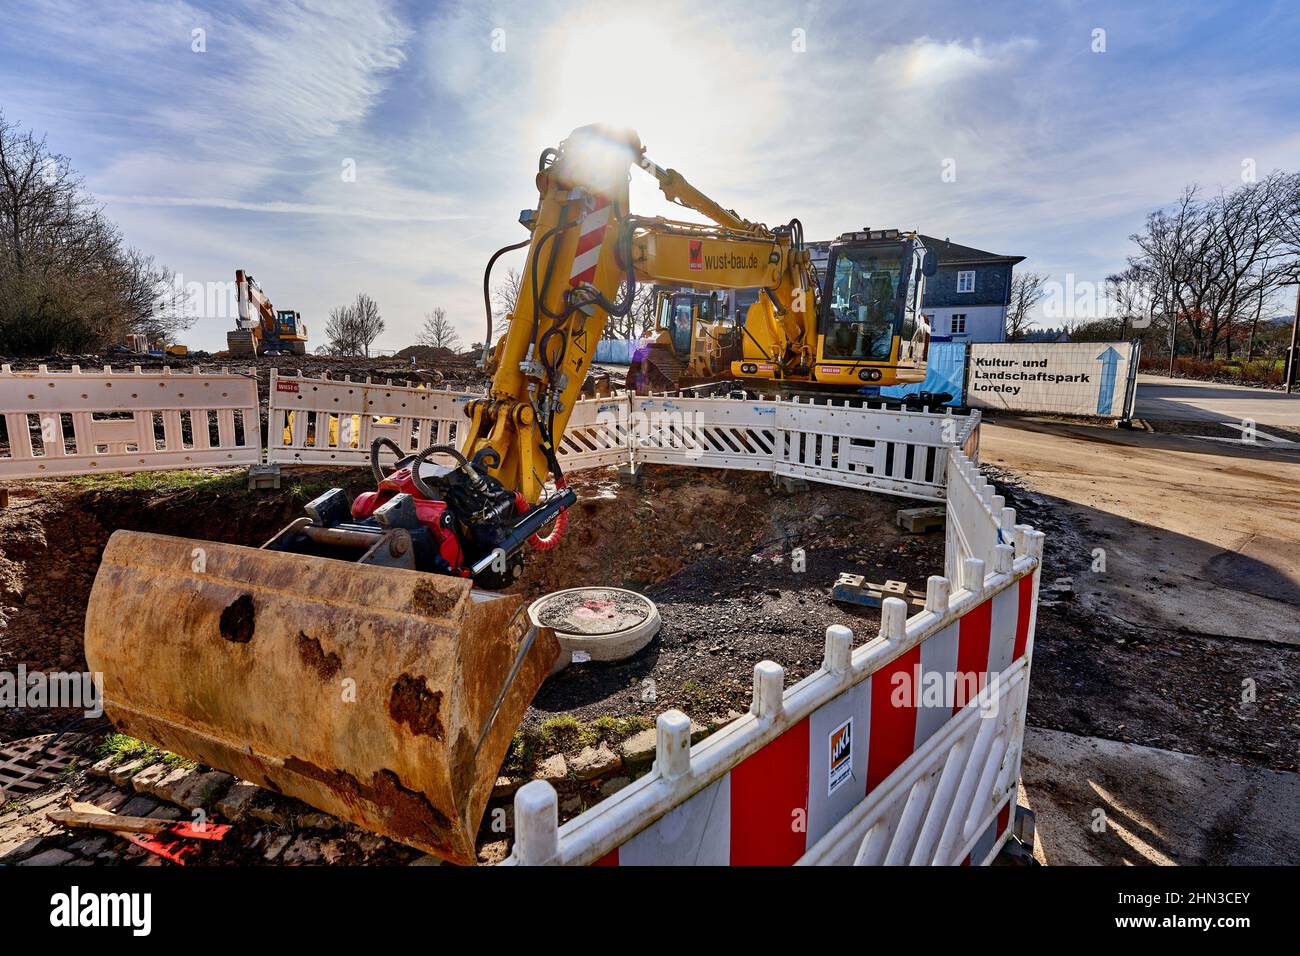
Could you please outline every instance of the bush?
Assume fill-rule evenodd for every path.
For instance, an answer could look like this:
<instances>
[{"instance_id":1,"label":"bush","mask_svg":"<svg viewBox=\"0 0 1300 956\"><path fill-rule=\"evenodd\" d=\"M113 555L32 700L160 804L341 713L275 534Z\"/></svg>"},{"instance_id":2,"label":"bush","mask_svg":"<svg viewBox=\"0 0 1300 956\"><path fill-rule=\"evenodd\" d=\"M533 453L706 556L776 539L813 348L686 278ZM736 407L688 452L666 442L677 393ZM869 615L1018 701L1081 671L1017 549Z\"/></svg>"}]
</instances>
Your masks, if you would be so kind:
<instances>
[{"instance_id":1,"label":"bush","mask_svg":"<svg viewBox=\"0 0 1300 956\"><path fill-rule=\"evenodd\" d=\"M1247 363L1238 361L1229 362L1221 359L1208 359L1192 357L1177 357L1174 364L1174 376L1207 381L1232 381L1246 384L1274 386L1283 384L1285 364L1282 360L1263 359ZM1168 357L1143 354L1140 363L1141 370L1158 374L1167 374L1169 369Z\"/></svg>"}]
</instances>

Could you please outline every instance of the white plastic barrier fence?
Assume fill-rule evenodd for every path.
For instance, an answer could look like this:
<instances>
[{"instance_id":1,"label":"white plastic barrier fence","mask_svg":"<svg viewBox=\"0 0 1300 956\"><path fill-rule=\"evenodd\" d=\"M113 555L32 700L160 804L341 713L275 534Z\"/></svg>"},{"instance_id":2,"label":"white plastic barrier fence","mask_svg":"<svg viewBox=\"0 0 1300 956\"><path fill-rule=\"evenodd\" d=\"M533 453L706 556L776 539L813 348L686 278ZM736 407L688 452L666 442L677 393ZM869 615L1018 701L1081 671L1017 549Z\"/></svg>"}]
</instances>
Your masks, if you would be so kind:
<instances>
[{"instance_id":1,"label":"white plastic barrier fence","mask_svg":"<svg viewBox=\"0 0 1300 956\"><path fill-rule=\"evenodd\" d=\"M979 426L981 419L981 412L973 409L959 428L957 443L961 445L964 454L971 463L978 464L979 458Z\"/></svg>"},{"instance_id":2,"label":"white plastic barrier fence","mask_svg":"<svg viewBox=\"0 0 1300 956\"><path fill-rule=\"evenodd\" d=\"M688 396L632 397L632 452L635 463L670 464L771 472L774 467L778 435L777 417L778 403L773 400L732 399L725 397L694 397Z\"/></svg>"},{"instance_id":3,"label":"white plastic barrier fence","mask_svg":"<svg viewBox=\"0 0 1300 956\"><path fill-rule=\"evenodd\" d=\"M656 463L764 471L778 475L929 500L942 500L948 448L966 442L978 424L978 414L957 417L953 414L885 408L852 407L841 402L682 396L632 398L633 463Z\"/></svg>"},{"instance_id":4,"label":"white plastic barrier fence","mask_svg":"<svg viewBox=\"0 0 1300 956\"><path fill-rule=\"evenodd\" d=\"M945 575L954 576L964 560L973 557L988 563L992 561L998 545L1012 542L1016 520L1015 509L1006 507L1004 497L995 493L992 483L982 477L977 466L963 454L951 469L946 490L946 498L949 518L945 530Z\"/></svg>"},{"instance_id":5,"label":"white plastic barrier fence","mask_svg":"<svg viewBox=\"0 0 1300 956\"><path fill-rule=\"evenodd\" d=\"M829 627L821 669L785 690L783 668L769 660L756 665L750 712L691 747L689 717L675 710L658 716L656 760L649 774L559 827L556 792L544 780L527 783L515 796L516 843L507 864L689 865L802 864L982 864L990 862L1010 835L1016 783L1019 777L1043 535L1021 524L1008 542L994 547L990 564L970 556L961 563L959 580L936 576L928 580L925 609L908 620L905 602L886 598L879 635L855 649L849 628ZM962 451L954 450L957 471L971 466ZM948 523L964 519L949 506Z\"/></svg>"},{"instance_id":6,"label":"white plastic barrier fence","mask_svg":"<svg viewBox=\"0 0 1300 956\"><path fill-rule=\"evenodd\" d=\"M75 365L70 371L49 371L45 365L34 371L14 371L7 365L0 367L0 405L5 433L0 441L0 477L11 479L64 475L141 471L220 465L251 465L261 461L259 401L254 370L202 372L196 367L192 372L121 370L83 371Z\"/></svg>"},{"instance_id":7,"label":"white plastic barrier fence","mask_svg":"<svg viewBox=\"0 0 1300 956\"><path fill-rule=\"evenodd\" d=\"M630 420L630 403L626 397L611 397L582 400L576 403L564 433L558 443L558 459L565 472L611 465L629 465L632 461L632 438Z\"/></svg>"},{"instance_id":8,"label":"white plastic barrier fence","mask_svg":"<svg viewBox=\"0 0 1300 956\"><path fill-rule=\"evenodd\" d=\"M978 416L887 408L852 407L843 403L681 394L644 397L627 395L578 401L559 445L559 458L566 471L610 465L670 464L757 471L941 502L948 449L977 437ZM373 437L386 434L409 452L433 442L460 442L465 421L464 405L475 393L435 391L416 387L274 375L271 382L268 459L278 463L365 463Z\"/></svg>"},{"instance_id":9,"label":"white plastic barrier fence","mask_svg":"<svg viewBox=\"0 0 1300 956\"><path fill-rule=\"evenodd\" d=\"M268 462L283 464L368 464L372 440L381 436L388 437L409 454L436 443L459 446L467 420L463 406L477 393L436 390L387 382L339 380L298 375L283 375L272 369L268 405ZM380 459L391 464L395 456L386 450Z\"/></svg>"},{"instance_id":10,"label":"white plastic barrier fence","mask_svg":"<svg viewBox=\"0 0 1300 956\"><path fill-rule=\"evenodd\" d=\"M578 401L558 449L564 469L656 463L764 471L779 475L930 500L942 500L948 447L977 439L978 414L965 416L890 408L854 408L842 403L684 395L645 397L627 395ZM260 461L260 420L254 373L139 372L13 372L6 369L0 376L0 406L6 433L0 445L0 475L13 478L94 472L121 472L206 465L250 465ZM266 461L278 464L367 464L372 440L384 435L409 454L435 443L461 445L467 421L464 405L478 394L380 382L283 374L271 369L267 410Z\"/></svg>"},{"instance_id":11,"label":"white plastic barrier fence","mask_svg":"<svg viewBox=\"0 0 1300 956\"><path fill-rule=\"evenodd\" d=\"M941 413L852 407L827 403L815 403L779 402L777 424L781 436L774 465L775 474L929 500L943 500L945 463L951 438L945 442L944 421L953 429L955 418Z\"/></svg>"}]
</instances>

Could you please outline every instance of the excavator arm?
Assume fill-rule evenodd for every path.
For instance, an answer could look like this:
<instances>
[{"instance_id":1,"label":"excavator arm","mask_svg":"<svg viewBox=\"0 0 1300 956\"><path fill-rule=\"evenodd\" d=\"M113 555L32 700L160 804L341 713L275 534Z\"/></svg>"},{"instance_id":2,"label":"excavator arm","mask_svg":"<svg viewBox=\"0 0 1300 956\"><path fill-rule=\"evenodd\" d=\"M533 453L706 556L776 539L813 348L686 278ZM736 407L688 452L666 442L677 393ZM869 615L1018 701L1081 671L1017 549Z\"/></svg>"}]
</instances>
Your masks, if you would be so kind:
<instances>
[{"instance_id":1,"label":"excavator arm","mask_svg":"<svg viewBox=\"0 0 1300 956\"><path fill-rule=\"evenodd\" d=\"M591 125L574 131L557 149L544 152L537 177L540 204L520 218L533 231L508 332L492 354L493 382L488 396L470 404L471 425L462 452L471 461L487 448L497 462L490 474L535 504L549 477L563 481L555 453L610 314L627 315L638 283L684 285L705 289L763 289L766 296L751 308L745 331L759 352L774 363L808 365L815 335L816 287L798 221L773 229L747 220L703 194L675 170L660 167L647 157L635 133ZM628 209L628 178L633 166L653 176L666 198L711 220L707 225L635 216Z\"/></svg>"}]
</instances>

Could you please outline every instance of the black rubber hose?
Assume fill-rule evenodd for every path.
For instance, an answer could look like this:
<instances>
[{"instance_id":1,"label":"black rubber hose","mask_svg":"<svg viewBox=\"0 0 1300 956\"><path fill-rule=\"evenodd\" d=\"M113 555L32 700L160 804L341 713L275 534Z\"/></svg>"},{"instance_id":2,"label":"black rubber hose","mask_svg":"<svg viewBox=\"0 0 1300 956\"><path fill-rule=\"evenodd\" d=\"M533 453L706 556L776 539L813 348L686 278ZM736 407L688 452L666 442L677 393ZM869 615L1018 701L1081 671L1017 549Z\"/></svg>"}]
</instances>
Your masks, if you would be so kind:
<instances>
[{"instance_id":1,"label":"black rubber hose","mask_svg":"<svg viewBox=\"0 0 1300 956\"><path fill-rule=\"evenodd\" d=\"M435 444L427 447L420 452L411 466L411 473L412 481L416 488L423 497L429 500L437 500L437 495L424 481L420 473L420 466L426 462L429 456L438 452L450 455L456 459L462 467L468 467L469 463L463 454L454 446L441 444Z\"/></svg>"},{"instance_id":2,"label":"black rubber hose","mask_svg":"<svg viewBox=\"0 0 1300 956\"><path fill-rule=\"evenodd\" d=\"M536 339L538 329L539 309L549 317L558 320L566 318L574 310L568 305L560 312L553 312L545 303L545 298L549 288L558 254L558 247L553 245L547 264L540 290L538 288L537 265L543 246L558 233L578 224L579 219L572 222L563 221L567 218L567 207L562 213L561 222L543 236L534 252L533 260L532 281L534 300L534 316L533 335Z\"/></svg>"},{"instance_id":3,"label":"black rubber hose","mask_svg":"<svg viewBox=\"0 0 1300 956\"><path fill-rule=\"evenodd\" d=\"M504 254L527 246L532 240L532 236L518 243L501 248L490 257L485 270L483 282L483 292L486 315L486 335L484 345L483 362L485 366L491 348L492 340L493 318L490 297L490 278L493 266L499 257Z\"/></svg>"},{"instance_id":4,"label":"black rubber hose","mask_svg":"<svg viewBox=\"0 0 1300 956\"><path fill-rule=\"evenodd\" d=\"M374 479L377 485L387 477L384 473L379 463L379 451L385 446L389 447L399 459L405 456L405 452L392 440L384 435L375 439L372 443L370 453L370 462Z\"/></svg>"}]
</instances>

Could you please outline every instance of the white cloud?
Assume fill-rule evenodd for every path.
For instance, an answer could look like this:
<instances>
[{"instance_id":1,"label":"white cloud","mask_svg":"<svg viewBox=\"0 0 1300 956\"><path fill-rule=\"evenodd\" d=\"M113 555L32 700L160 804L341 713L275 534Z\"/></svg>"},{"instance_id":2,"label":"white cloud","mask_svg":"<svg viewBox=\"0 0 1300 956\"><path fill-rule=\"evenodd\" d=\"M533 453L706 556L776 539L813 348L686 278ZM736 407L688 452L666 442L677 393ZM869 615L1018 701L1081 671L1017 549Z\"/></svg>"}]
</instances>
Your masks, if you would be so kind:
<instances>
[{"instance_id":1,"label":"white cloud","mask_svg":"<svg viewBox=\"0 0 1300 956\"><path fill-rule=\"evenodd\" d=\"M987 45L977 37L968 43L958 40L939 42L923 35L909 43L884 50L876 59L877 77L903 89L911 87L930 88L965 80L991 71L1012 67L1021 54L1031 51L1037 46L1031 38L1016 38L999 44Z\"/></svg>"},{"instance_id":2,"label":"white cloud","mask_svg":"<svg viewBox=\"0 0 1300 956\"><path fill-rule=\"evenodd\" d=\"M579 125L602 121L637 128L654 160L678 170L723 205L772 225L799 216L813 240L865 225L904 227L1030 258L1029 268L1114 270L1142 216L1190 180L1231 185L1243 156L1255 157L1262 168L1300 165L1288 113L1266 106L1284 97L1286 68L1206 59L1159 66L1195 17L1113 10L1106 16L1112 52L1098 58L1087 51L1094 14L1057 9L966 17L937 1L870 11L836 0L801 5L671 0L633 7L594 2L452 3L431 11L370 0L308 0L267 8L239 2L203 11L184 3L142 1L127 8L54 0L56 5L28 5L21 16L24 44L69 67L70 78L0 77L8 93L67 129L89 129L69 152L134 241L175 267L224 279L237 266L253 268L279 301L318 317L362 288L379 298L392 329L383 343L401 347L434 303L447 306L468 341L479 335L481 269L493 249L523 237L515 216L537 200L532 178L537 154ZM692 218L663 202L648 177L633 171L635 211ZM193 26L207 29L208 54L188 51ZM340 161L356 160L356 182L341 181ZM795 27L806 31L806 53L791 47ZM940 180L946 159L956 161L956 182ZM505 52L491 50L495 29L504 30Z\"/></svg>"},{"instance_id":3,"label":"white cloud","mask_svg":"<svg viewBox=\"0 0 1300 956\"><path fill-rule=\"evenodd\" d=\"M263 213L334 217L374 221L432 223L472 220L480 217L467 215L423 213L414 211L387 210L356 205L352 206L280 201L251 202L212 197L110 195L98 196L103 201L118 204L201 208L246 211Z\"/></svg>"}]
</instances>

